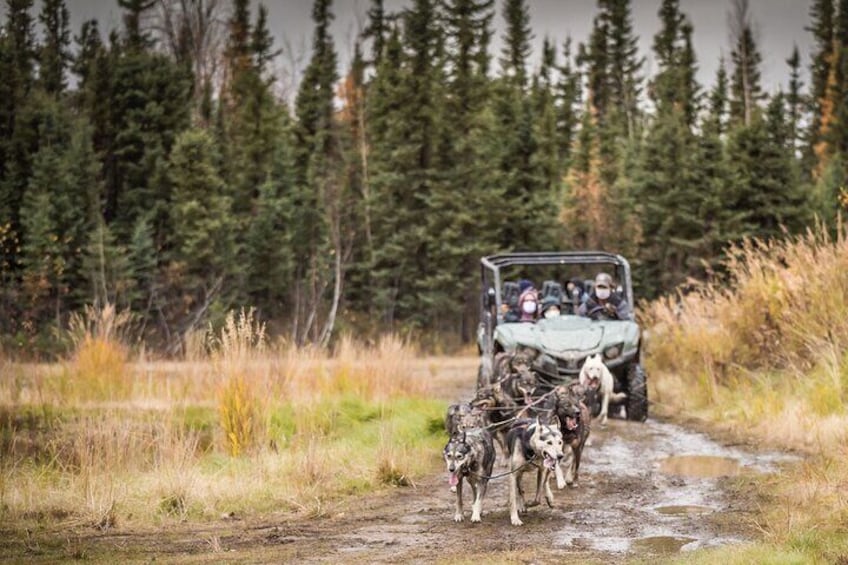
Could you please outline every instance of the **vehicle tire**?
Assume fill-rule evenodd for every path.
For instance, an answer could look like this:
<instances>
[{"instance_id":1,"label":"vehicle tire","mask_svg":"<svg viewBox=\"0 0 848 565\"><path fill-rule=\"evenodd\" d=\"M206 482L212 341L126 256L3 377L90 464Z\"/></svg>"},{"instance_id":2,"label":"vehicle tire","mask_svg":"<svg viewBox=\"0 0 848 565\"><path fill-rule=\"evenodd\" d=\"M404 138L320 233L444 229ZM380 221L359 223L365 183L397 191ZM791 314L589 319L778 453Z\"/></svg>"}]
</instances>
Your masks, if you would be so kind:
<instances>
[{"instance_id":1,"label":"vehicle tire","mask_svg":"<svg viewBox=\"0 0 848 565\"><path fill-rule=\"evenodd\" d=\"M630 366L627 375L628 379L627 420L643 422L648 418L648 394L646 380L646 375L644 370L638 363Z\"/></svg>"}]
</instances>

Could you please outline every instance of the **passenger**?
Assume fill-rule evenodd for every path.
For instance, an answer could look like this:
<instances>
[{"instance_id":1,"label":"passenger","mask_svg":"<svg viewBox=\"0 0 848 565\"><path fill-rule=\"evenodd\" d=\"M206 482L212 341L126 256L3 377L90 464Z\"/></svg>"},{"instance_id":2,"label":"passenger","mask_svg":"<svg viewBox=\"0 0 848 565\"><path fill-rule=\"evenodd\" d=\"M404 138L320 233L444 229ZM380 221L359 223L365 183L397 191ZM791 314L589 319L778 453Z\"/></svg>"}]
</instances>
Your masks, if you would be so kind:
<instances>
[{"instance_id":1,"label":"passenger","mask_svg":"<svg viewBox=\"0 0 848 565\"><path fill-rule=\"evenodd\" d=\"M612 291L613 285L612 277L608 273L601 272L595 277L593 290L585 303L579 307L578 314L596 320L624 320L631 319L631 311L627 301Z\"/></svg>"},{"instance_id":2,"label":"passenger","mask_svg":"<svg viewBox=\"0 0 848 565\"><path fill-rule=\"evenodd\" d=\"M585 290L584 282L579 278L575 277L568 280L566 284L565 309L565 313L577 314L580 306L586 302L588 296Z\"/></svg>"},{"instance_id":3,"label":"passenger","mask_svg":"<svg viewBox=\"0 0 848 565\"><path fill-rule=\"evenodd\" d=\"M550 319L558 317L561 315L561 305L559 297L550 295L544 298L541 305L541 316L545 319Z\"/></svg>"},{"instance_id":4,"label":"passenger","mask_svg":"<svg viewBox=\"0 0 848 565\"><path fill-rule=\"evenodd\" d=\"M521 292L518 303L521 322L535 322L537 318L538 308L538 292L531 281L524 279L518 282Z\"/></svg>"}]
</instances>

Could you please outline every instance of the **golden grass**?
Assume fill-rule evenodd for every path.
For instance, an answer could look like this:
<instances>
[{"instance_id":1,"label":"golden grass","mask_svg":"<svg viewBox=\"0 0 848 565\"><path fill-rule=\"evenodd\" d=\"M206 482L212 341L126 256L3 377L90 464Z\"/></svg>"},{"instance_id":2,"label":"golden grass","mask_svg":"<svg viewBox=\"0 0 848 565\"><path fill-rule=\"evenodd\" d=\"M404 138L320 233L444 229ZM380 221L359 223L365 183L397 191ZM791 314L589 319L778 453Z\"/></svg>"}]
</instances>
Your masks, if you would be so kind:
<instances>
[{"instance_id":1,"label":"golden grass","mask_svg":"<svg viewBox=\"0 0 848 565\"><path fill-rule=\"evenodd\" d=\"M68 380L71 385L65 391L80 400L120 400L128 398L132 393L132 381L129 376L126 365L128 354L125 336L133 318L129 312L119 313L111 303L101 308L86 307L83 312L71 315L69 336L74 347L74 352L65 370L70 373Z\"/></svg>"},{"instance_id":2,"label":"golden grass","mask_svg":"<svg viewBox=\"0 0 848 565\"><path fill-rule=\"evenodd\" d=\"M848 530L848 465L848 243L843 238L833 241L822 232L811 232L802 238L781 242L749 242L731 251L727 265L730 281L706 283L688 294L659 300L644 308L643 322L648 329L645 352L655 410L663 414L694 416L759 444L805 453L806 462L767 479L760 489L764 502L760 525L765 540L746 549L727 562L822 563L848 560ZM725 561L726 552L708 553L703 562Z\"/></svg>"},{"instance_id":3,"label":"golden grass","mask_svg":"<svg viewBox=\"0 0 848 565\"><path fill-rule=\"evenodd\" d=\"M223 327L206 335L203 347L196 346L190 362L129 362L124 343L86 322L67 361L54 365L4 365L12 377L0 381L0 523L71 522L107 528L126 523L141 524L217 518L222 515L292 511L321 515L335 497L388 485L408 485L433 466L442 437L432 432L432 422L441 419L442 403L427 398L427 375L422 375L410 346L390 335L368 348L346 337L333 352L282 345L268 347L262 327L248 311L228 317ZM434 457L411 456L423 449ZM336 462L345 461L342 474Z\"/></svg>"}]
</instances>

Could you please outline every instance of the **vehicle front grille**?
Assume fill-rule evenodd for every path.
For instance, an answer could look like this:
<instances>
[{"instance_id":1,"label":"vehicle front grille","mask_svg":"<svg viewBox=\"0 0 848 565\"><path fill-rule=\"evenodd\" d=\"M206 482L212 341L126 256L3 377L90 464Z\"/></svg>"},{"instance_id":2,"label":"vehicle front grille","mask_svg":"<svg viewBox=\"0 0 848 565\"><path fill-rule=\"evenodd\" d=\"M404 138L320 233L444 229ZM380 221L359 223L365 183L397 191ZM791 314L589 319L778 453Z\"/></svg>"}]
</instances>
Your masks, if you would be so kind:
<instances>
[{"instance_id":1,"label":"vehicle front grille","mask_svg":"<svg viewBox=\"0 0 848 565\"><path fill-rule=\"evenodd\" d=\"M557 359L557 367L559 375L574 375L578 374L582 365L584 359L581 356L580 358L564 359Z\"/></svg>"}]
</instances>

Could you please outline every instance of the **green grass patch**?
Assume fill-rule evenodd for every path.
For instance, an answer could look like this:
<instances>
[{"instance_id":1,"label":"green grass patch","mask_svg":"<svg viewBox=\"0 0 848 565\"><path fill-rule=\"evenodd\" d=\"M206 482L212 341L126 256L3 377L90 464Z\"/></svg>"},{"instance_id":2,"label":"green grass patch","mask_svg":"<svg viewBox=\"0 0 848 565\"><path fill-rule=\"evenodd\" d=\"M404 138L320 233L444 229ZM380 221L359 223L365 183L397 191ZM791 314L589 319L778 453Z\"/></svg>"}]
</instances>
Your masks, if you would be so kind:
<instances>
[{"instance_id":1,"label":"green grass patch","mask_svg":"<svg viewBox=\"0 0 848 565\"><path fill-rule=\"evenodd\" d=\"M759 565L825 565L848 562L848 537L845 532L804 531L794 536L785 543L757 543L741 545L734 545L708 550L697 551L673 558L668 562L690 565L746 565L755 563Z\"/></svg>"}]
</instances>

